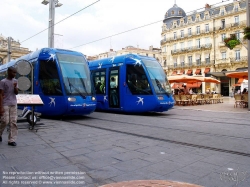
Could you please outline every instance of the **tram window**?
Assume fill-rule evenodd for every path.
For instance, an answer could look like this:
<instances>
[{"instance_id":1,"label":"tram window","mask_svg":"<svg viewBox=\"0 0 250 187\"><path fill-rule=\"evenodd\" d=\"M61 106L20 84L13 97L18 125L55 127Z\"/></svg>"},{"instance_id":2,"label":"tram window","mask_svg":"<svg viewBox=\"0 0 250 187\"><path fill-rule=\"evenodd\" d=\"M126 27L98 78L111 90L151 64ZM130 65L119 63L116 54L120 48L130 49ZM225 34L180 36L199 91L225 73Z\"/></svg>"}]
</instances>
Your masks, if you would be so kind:
<instances>
[{"instance_id":1,"label":"tram window","mask_svg":"<svg viewBox=\"0 0 250 187\"><path fill-rule=\"evenodd\" d=\"M51 60L47 61L42 60L40 61L39 76L39 80L43 94L46 95L62 95L62 90L60 84L58 72L55 61Z\"/></svg>"},{"instance_id":2,"label":"tram window","mask_svg":"<svg viewBox=\"0 0 250 187\"><path fill-rule=\"evenodd\" d=\"M105 70L101 70L103 71L94 72L93 75L93 82L95 86L96 95L97 94L105 94L105 87L106 89L105 82L105 78L106 74Z\"/></svg>"},{"instance_id":3,"label":"tram window","mask_svg":"<svg viewBox=\"0 0 250 187\"><path fill-rule=\"evenodd\" d=\"M142 66L127 65L126 80L128 86L132 94L135 95L139 94L142 95L150 95L152 94L152 90L151 89L146 75L144 70Z\"/></svg>"}]
</instances>

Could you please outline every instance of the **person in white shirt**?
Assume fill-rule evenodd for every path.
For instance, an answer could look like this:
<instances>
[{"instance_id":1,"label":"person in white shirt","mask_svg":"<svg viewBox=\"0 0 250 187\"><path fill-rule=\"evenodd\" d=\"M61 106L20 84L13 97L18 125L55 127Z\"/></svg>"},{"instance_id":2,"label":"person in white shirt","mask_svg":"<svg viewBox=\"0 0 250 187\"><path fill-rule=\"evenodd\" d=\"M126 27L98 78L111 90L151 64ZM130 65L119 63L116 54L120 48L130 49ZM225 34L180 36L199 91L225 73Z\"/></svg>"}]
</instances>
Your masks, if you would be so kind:
<instances>
[{"instance_id":1,"label":"person in white shirt","mask_svg":"<svg viewBox=\"0 0 250 187\"><path fill-rule=\"evenodd\" d=\"M110 88L116 88L117 86L116 85L115 78L113 77L111 77Z\"/></svg>"},{"instance_id":2,"label":"person in white shirt","mask_svg":"<svg viewBox=\"0 0 250 187\"><path fill-rule=\"evenodd\" d=\"M189 94L193 94L192 88L189 89Z\"/></svg>"}]
</instances>

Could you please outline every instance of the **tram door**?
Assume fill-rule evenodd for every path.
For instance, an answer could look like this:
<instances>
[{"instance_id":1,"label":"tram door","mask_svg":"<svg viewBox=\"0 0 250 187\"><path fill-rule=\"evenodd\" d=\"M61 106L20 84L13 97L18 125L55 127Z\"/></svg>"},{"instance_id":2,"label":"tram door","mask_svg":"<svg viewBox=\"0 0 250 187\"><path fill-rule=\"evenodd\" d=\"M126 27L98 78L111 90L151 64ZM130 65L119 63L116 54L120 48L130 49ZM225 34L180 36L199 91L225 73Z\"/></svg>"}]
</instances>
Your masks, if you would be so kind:
<instances>
[{"instance_id":1,"label":"tram door","mask_svg":"<svg viewBox=\"0 0 250 187\"><path fill-rule=\"evenodd\" d=\"M109 92L108 90L109 96L109 107L112 108L120 108L120 104L119 89L119 67L114 67L116 68L111 68L109 73L109 77L108 81L109 79L108 85L109 83Z\"/></svg>"}]
</instances>

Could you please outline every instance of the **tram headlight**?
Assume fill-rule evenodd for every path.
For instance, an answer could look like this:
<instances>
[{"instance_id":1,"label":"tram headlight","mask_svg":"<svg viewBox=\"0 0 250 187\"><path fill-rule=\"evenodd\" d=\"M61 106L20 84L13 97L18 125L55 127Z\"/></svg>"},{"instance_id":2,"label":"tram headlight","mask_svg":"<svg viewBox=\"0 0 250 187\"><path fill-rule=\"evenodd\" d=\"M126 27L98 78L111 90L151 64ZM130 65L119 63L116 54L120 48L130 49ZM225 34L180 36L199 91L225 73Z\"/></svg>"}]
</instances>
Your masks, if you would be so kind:
<instances>
[{"instance_id":1,"label":"tram headlight","mask_svg":"<svg viewBox=\"0 0 250 187\"><path fill-rule=\"evenodd\" d=\"M163 96L158 96L158 98L157 96L158 100L163 100L164 99Z\"/></svg>"},{"instance_id":2,"label":"tram headlight","mask_svg":"<svg viewBox=\"0 0 250 187\"><path fill-rule=\"evenodd\" d=\"M72 97L69 97L68 100L69 102L73 102L76 101L76 98Z\"/></svg>"},{"instance_id":3,"label":"tram headlight","mask_svg":"<svg viewBox=\"0 0 250 187\"><path fill-rule=\"evenodd\" d=\"M95 101L97 99L94 97L92 97L92 101Z\"/></svg>"}]
</instances>

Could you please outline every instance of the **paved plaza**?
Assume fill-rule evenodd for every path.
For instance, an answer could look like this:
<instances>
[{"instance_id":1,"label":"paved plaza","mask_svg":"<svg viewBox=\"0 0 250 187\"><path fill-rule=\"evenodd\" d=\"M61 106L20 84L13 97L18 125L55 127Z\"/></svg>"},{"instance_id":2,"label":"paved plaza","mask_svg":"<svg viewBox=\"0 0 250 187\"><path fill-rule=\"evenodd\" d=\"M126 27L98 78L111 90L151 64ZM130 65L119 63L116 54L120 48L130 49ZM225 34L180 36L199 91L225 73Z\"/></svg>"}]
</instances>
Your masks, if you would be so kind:
<instances>
[{"instance_id":1,"label":"paved plaza","mask_svg":"<svg viewBox=\"0 0 250 187\"><path fill-rule=\"evenodd\" d=\"M95 187L124 181L143 180L174 181L208 187L231 187L235 186L244 187L250 187L250 154L249 141L250 137L249 130L249 111L245 108L234 108L234 102L232 98L225 98L224 103L192 106L177 106L172 110L160 115L128 115L96 112L88 116L74 119L42 119L38 124L38 131L30 131L26 122L20 122L17 146L13 147L7 145L7 131L3 136L3 140L0 145L0 186L7 187L40 186L44 187L57 186ZM200 126L199 133L195 132L196 123ZM190 130L190 135L186 136L185 132ZM218 133L213 139L209 136ZM187 117L183 118L178 117L180 114ZM189 113L193 116L188 118ZM228 149L232 152L224 151ZM180 143L181 141L187 144Z\"/></svg>"}]
</instances>

